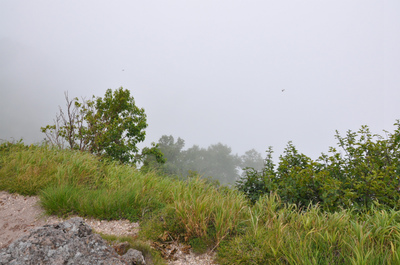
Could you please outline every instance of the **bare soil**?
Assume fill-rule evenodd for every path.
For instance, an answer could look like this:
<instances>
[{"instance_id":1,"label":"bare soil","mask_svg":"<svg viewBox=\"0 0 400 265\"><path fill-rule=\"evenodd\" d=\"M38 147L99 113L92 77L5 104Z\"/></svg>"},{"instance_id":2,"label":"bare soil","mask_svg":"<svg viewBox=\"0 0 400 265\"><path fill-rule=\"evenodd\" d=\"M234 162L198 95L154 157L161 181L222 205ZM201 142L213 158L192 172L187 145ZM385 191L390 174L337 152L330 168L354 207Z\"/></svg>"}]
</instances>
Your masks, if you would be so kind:
<instances>
[{"instance_id":1,"label":"bare soil","mask_svg":"<svg viewBox=\"0 0 400 265\"><path fill-rule=\"evenodd\" d=\"M0 191L0 248L6 247L15 240L25 235L29 234L29 230L38 227L63 221L63 219L53 216L46 215L44 210L39 206L39 198L36 196L23 196L16 194L11 194L4 191ZM95 232L112 235L123 236L136 236L139 230L139 223L133 223L127 220L109 221L101 221L94 219L84 219L86 223L92 227ZM188 250L186 246L177 244L168 247L174 249L174 260L168 262L168 264L179 265L187 264L188 265L207 265L214 264L214 254L209 254L197 255Z\"/></svg>"}]
</instances>

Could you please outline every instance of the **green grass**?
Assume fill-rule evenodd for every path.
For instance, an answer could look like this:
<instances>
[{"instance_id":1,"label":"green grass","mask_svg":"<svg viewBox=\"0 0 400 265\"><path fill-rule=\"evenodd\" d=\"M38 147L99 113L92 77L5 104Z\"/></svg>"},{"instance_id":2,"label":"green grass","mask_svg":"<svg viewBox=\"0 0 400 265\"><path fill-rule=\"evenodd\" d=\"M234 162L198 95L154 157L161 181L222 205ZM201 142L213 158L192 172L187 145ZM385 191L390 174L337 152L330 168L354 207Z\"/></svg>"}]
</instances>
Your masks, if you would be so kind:
<instances>
[{"instance_id":1,"label":"green grass","mask_svg":"<svg viewBox=\"0 0 400 265\"><path fill-rule=\"evenodd\" d=\"M236 237L232 240L224 242L219 250L219 264L372 264L400 264L399 256L400 230L400 212L373 209L367 214L357 215L350 211L343 210L339 212L331 213L323 212L317 205L306 209L298 209L294 206L280 205L279 198L275 195L263 197L251 210L250 226L245 234ZM261 208L268 205L274 205L279 210L271 211L271 207Z\"/></svg>"},{"instance_id":2,"label":"green grass","mask_svg":"<svg viewBox=\"0 0 400 265\"><path fill-rule=\"evenodd\" d=\"M90 154L77 151L55 149L47 146L25 146L21 143L3 143L0 147L0 189L25 195L39 195L43 206L48 213L66 217L72 214L109 220L121 218L140 222L141 232L136 244L153 257L152 251L146 242L150 240L168 241L177 240L191 245L195 252L216 251L219 264L400 264L400 212L383 208L376 204L369 212L362 214L347 210L330 213L325 212L317 206L299 209L293 205L284 205L276 194L271 194L262 198L253 205L249 204L243 195L237 191L224 187L217 187L199 178L183 180L160 176L153 172L143 173L131 166L102 161Z\"/></svg>"},{"instance_id":3,"label":"green grass","mask_svg":"<svg viewBox=\"0 0 400 265\"><path fill-rule=\"evenodd\" d=\"M24 195L37 195L40 191L49 186L62 185L67 184L89 188L95 188L102 185L103 180L105 176L104 171L105 165L99 162L97 158L87 153L83 153L78 151L60 150L46 146L40 146L32 145L28 147L21 144L15 144L5 143L0 146L0 176L1 178L0 189L18 193Z\"/></svg>"}]
</instances>

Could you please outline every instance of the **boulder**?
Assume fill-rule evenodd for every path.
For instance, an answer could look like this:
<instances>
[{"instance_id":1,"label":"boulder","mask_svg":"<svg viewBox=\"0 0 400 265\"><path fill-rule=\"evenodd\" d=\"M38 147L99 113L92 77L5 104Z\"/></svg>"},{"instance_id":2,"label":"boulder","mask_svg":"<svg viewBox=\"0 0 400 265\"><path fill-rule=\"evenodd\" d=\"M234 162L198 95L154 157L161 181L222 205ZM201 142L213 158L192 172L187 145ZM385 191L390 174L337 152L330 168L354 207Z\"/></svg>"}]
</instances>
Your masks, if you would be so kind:
<instances>
[{"instance_id":1,"label":"boulder","mask_svg":"<svg viewBox=\"0 0 400 265\"><path fill-rule=\"evenodd\" d=\"M145 265L146 265L145 259L140 251L133 249L129 249L122 257L123 260L128 264Z\"/></svg>"},{"instance_id":2,"label":"boulder","mask_svg":"<svg viewBox=\"0 0 400 265\"><path fill-rule=\"evenodd\" d=\"M27 264L47 264L51 265L66 264L80 264L84 265L101 264L119 265L132 264L145 264L143 256L139 251L130 249L125 255L119 256L111 246L97 234L92 233L91 227L84 223L83 218L72 218L64 222L45 226L31 230L29 235L24 236L10 244L7 248L0 249L0 265Z\"/></svg>"}]
</instances>

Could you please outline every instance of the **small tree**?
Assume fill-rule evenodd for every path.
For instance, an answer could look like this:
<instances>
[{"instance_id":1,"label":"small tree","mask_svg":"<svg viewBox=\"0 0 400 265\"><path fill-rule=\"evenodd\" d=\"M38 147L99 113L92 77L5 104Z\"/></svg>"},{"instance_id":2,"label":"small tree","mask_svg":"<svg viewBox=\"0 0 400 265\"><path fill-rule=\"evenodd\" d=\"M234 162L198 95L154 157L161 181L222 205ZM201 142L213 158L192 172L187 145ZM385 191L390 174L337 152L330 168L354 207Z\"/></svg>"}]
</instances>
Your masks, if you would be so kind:
<instances>
[{"instance_id":1,"label":"small tree","mask_svg":"<svg viewBox=\"0 0 400 265\"><path fill-rule=\"evenodd\" d=\"M129 162L136 161L138 150L137 143L144 141L145 137L145 129L147 126L145 110L136 106L134 99L128 90L121 87L113 92L110 88L106 92L104 98L93 96L92 100L83 100L80 103L77 97L70 101L66 92L67 112L65 115L60 106L60 112L56 115L55 124L42 127L41 130L46 136L49 142L62 148L66 141L71 149L77 149L83 151L88 151L94 154L110 158L124 163Z\"/></svg>"}]
</instances>

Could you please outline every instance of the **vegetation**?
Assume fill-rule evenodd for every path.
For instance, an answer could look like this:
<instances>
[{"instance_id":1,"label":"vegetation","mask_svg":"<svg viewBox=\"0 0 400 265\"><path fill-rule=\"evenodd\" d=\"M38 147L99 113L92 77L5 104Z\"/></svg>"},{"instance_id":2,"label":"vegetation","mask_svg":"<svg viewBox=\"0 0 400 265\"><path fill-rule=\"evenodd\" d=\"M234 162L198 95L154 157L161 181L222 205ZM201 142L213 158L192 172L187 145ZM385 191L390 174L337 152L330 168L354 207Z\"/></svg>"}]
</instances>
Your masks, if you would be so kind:
<instances>
[{"instance_id":1,"label":"vegetation","mask_svg":"<svg viewBox=\"0 0 400 265\"><path fill-rule=\"evenodd\" d=\"M173 136L163 135L158 141L157 146L164 155L165 163L162 164L158 163L155 157L151 156L146 157L145 163L155 169L161 174L173 176L178 176L184 179L191 176L195 172L207 179L223 184L233 184L240 176L239 169L246 167L251 167L257 169L262 169L263 161L261 154L253 149L246 152L244 155L240 156L233 154L231 148L226 145L219 143L211 145L207 148L200 148L197 144L184 151L185 141L179 137L176 141Z\"/></svg>"},{"instance_id":2,"label":"vegetation","mask_svg":"<svg viewBox=\"0 0 400 265\"><path fill-rule=\"evenodd\" d=\"M55 124L46 126L41 128L42 132L46 134L48 141L53 145L63 148L66 141L70 149L85 151L124 163L136 161L138 152L137 143L141 142L145 140L145 128L147 127L146 116L143 108L140 108L135 105L134 97L130 96L130 91L121 87L113 92L110 88L107 90L104 97L95 97L91 100L83 100L80 102L77 97L70 101L67 94L65 95L67 108L65 114L60 106L60 112L56 115Z\"/></svg>"},{"instance_id":3,"label":"vegetation","mask_svg":"<svg viewBox=\"0 0 400 265\"><path fill-rule=\"evenodd\" d=\"M400 264L400 242L399 238L400 232L400 212L393 210L381 210L373 205L367 213L359 215L349 210L343 210L333 213L324 212L319 206L309 206L305 209L299 209L293 204L283 204L279 196L274 194L264 196L249 210L250 214L249 225L246 232L227 241L222 244L218 253L220 264L372 264Z\"/></svg>"},{"instance_id":4,"label":"vegetation","mask_svg":"<svg viewBox=\"0 0 400 265\"><path fill-rule=\"evenodd\" d=\"M0 144L0 189L27 195L39 194L42 204L49 213L65 216L75 214L103 219L117 219L124 218L141 223L141 235L136 244L151 253L150 249L142 244L147 240L158 241L167 241L176 240L189 244L197 251L217 251L217 261L221 264L400 264L400 212L374 200L362 213L355 208L327 212L324 208L314 204L299 207L295 204L285 203L284 198L275 193L270 193L263 195L251 205L243 193L226 187L217 187L200 178L183 179L161 176L151 171L144 173L131 166L109 161L85 152L60 149L47 145L35 145L27 146L20 142ZM286 156L289 162L289 153L297 159L293 149L288 149Z\"/></svg>"},{"instance_id":5,"label":"vegetation","mask_svg":"<svg viewBox=\"0 0 400 265\"><path fill-rule=\"evenodd\" d=\"M395 122L396 130L391 134L386 131L386 137L371 134L368 127L364 126L357 132L348 131L345 137L336 134L339 151L331 146L328 155L323 154L315 161L300 152L289 142L277 165L273 163L271 146L267 151L263 168L259 169L260 155L252 149L241 157L232 154L229 147L219 143L206 149L195 146L183 151L184 141L178 137L176 143L172 136L164 136L149 148L144 148L140 155L136 144L144 139L147 125L144 110L136 107L129 91L121 88L113 92L108 90L103 98L80 102L76 98L70 101L66 94L67 106L66 115L61 108L54 125L41 128L48 138L47 144L26 146L21 142L0 144L0 189L24 195L39 195L41 203L48 213L66 217L71 214L108 220L123 219L141 222L140 238L118 238L108 235L101 235L111 241L123 240L144 251L145 256L155 264L163 264L161 257L144 242L158 242L177 241L190 245L195 252L217 251L217 262L223 264L400 264L400 121ZM245 172L234 188L218 185L198 175L214 177L225 183L238 175L238 167L245 167ZM142 168L137 170L134 163L143 160ZM65 141L70 148L64 149Z\"/></svg>"},{"instance_id":6,"label":"vegetation","mask_svg":"<svg viewBox=\"0 0 400 265\"><path fill-rule=\"evenodd\" d=\"M400 124L398 120L395 124L396 130L391 134L386 132L387 136L372 135L368 127L364 126L357 132L348 131L344 138L337 132L336 137L341 152L331 146L329 155L323 154L315 161L305 155L298 152L294 145L290 142L281 156L277 167L273 164L271 147L267 152L267 156L263 170L248 169L244 177L237 182L237 188L245 193L248 198L254 203L262 195L276 192L284 202L289 204L293 203L300 207L306 207L310 204L318 205L324 210L332 212L337 211L343 208L358 211L367 211L378 202L381 207L400 210Z\"/></svg>"},{"instance_id":7,"label":"vegetation","mask_svg":"<svg viewBox=\"0 0 400 265\"><path fill-rule=\"evenodd\" d=\"M48 213L63 216L74 214L102 219L127 219L133 221L141 220L143 227L142 232L144 237L154 240L161 240L166 233L175 239L213 247L217 245L225 238L235 232L244 218L247 201L243 195L236 191L223 188L219 189L198 177L194 177L183 181L172 178L159 176L153 172L143 173L134 167L100 159L99 157L77 150L68 150L46 145L38 146L26 146L21 143L5 143L0 146L0 189L27 195L40 195L41 203Z\"/></svg>"}]
</instances>

